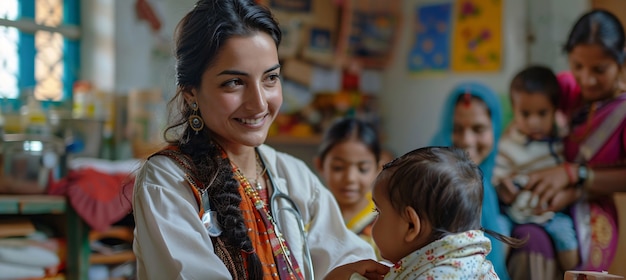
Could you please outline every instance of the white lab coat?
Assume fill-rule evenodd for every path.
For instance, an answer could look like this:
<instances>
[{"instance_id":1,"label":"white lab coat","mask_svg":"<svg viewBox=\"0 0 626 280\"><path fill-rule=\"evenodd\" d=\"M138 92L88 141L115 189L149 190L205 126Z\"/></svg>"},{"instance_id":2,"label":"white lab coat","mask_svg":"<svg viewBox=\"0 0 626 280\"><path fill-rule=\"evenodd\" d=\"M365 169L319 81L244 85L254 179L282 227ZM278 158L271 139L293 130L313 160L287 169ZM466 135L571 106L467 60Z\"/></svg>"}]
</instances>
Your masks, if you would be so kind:
<instances>
[{"instance_id":1,"label":"white lab coat","mask_svg":"<svg viewBox=\"0 0 626 280\"><path fill-rule=\"evenodd\" d=\"M170 158L163 156L154 156L144 164L137 176L134 189L133 206L136 226L135 230L134 251L137 257L137 279L232 279L226 267L214 252L212 242L198 216L199 209L191 189L183 176L183 170ZM308 244L311 254L315 279L322 279L333 267L363 259L375 259L374 251L369 245L345 227L341 213L332 195L306 165L300 160L287 154L279 152L268 146L261 145L259 151L274 182L274 186L290 196L299 209L304 220L304 224L308 225ZM302 244L297 222L293 219L279 219L279 225L300 265L301 269L305 270L302 251Z\"/></svg>"}]
</instances>

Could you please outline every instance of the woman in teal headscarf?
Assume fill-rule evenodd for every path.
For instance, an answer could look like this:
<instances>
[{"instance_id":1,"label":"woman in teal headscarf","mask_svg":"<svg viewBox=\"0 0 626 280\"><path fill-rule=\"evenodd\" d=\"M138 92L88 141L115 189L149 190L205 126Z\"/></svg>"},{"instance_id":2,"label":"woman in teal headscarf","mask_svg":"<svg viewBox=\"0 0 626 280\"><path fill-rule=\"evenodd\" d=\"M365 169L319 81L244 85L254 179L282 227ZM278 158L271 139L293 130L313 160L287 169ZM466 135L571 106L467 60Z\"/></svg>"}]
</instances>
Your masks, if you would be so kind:
<instances>
[{"instance_id":1,"label":"woman in teal headscarf","mask_svg":"<svg viewBox=\"0 0 626 280\"><path fill-rule=\"evenodd\" d=\"M502 119L499 100L495 92L486 86L476 82L466 82L458 85L454 88L444 104L442 112L440 130L435 136L431 144L435 145L454 146L465 149L473 160L479 165L484 175L484 192L481 222L484 228L506 235L510 235L510 224L505 216L500 213L497 194L491 183L492 171L495 164L496 149L502 126ZM506 267L506 256L507 248L503 243L488 235L492 244L492 250L487 257L493 264L500 279L509 279Z\"/></svg>"}]
</instances>

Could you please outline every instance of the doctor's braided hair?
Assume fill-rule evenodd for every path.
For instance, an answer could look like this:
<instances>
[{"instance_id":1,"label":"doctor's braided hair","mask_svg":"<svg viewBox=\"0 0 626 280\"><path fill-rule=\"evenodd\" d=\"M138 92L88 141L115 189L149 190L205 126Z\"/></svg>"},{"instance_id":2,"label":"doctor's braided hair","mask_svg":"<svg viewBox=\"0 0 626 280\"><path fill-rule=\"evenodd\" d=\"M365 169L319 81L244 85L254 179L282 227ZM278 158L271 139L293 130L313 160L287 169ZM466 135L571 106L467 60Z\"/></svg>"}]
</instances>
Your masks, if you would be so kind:
<instances>
[{"instance_id":1,"label":"doctor's braided hair","mask_svg":"<svg viewBox=\"0 0 626 280\"><path fill-rule=\"evenodd\" d=\"M203 130L197 133L188 125L188 119L194 112L185 101L184 94L200 87L203 73L211 67L228 39L238 36L251 36L258 32L264 32L274 40L277 48L281 40L281 32L277 23L269 10L256 4L251 0L200 0L194 7L179 23L176 30L175 41L177 92L169 103L171 109L170 124L164 132L164 137L170 144L179 145L182 152L190 156L195 166L195 176L207 189L212 210L217 211L219 224L224 228L221 237L228 251L238 268L243 268L242 250L245 254L248 267L246 279L263 279L261 263L247 234L247 230L239 206L242 198L238 191L239 183L234 177L229 160L221 158L219 147L212 141L213 133L205 126ZM211 112L198 112L203 118L211 118ZM230 271L234 276L240 269Z\"/></svg>"}]
</instances>

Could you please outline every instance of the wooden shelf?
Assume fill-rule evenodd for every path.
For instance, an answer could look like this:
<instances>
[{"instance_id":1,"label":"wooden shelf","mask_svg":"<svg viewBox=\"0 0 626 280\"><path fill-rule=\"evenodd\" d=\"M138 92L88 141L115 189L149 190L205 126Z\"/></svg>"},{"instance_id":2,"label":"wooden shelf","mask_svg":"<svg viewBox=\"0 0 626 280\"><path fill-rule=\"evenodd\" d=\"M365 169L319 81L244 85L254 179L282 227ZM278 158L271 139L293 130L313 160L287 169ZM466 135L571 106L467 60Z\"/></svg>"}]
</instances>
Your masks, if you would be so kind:
<instances>
[{"instance_id":1,"label":"wooden shelf","mask_svg":"<svg viewBox=\"0 0 626 280\"><path fill-rule=\"evenodd\" d=\"M113 254L108 254L92 253L89 260L91 264L118 264L130 261L134 261L136 258L132 250L127 250L125 251L117 252Z\"/></svg>"},{"instance_id":2,"label":"wooden shelf","mask_svg":"<svg viewBox=\"0 0 626 280\"><path fill-rule=\"evenodd\" d=\"M41 195L0 195L0 214L24 214L28 215L35 214L60 214L65 213L67 209L66 198L63 196Z\"/></svg>"},{"instance_id":3,"label":"wooden shelf","mask_svg":"<svg viewBox=\"0 0 626 280\"><path fill-rule=\"evenodd\" d=\"M53 214L64 215L66 223L67 254L66 279L71 280L78 280L87 279L89 254L88 227L80 218L77 214L69 205L65 196L43 195L12 195L6 194L0 196L0 215L22 215L26 216L30 215L49 214Z\"/></svg>"},{"instance_id":4,"label":"wooden shelf","mask_svg":"<svg viewBox=\"0 0 626 280\"><path fill-rule=\"evenodd\" d=\"M266 144L270 145L286 145L284 144L293 145L319 145L322 139L321 135L314 135L307 137L300 137L285 135L276 135L274 136L269 136L266 141Z\"/></svg>"},{"instance_id":5,"label":"wooden shelf","mask_svg":"<svg viewBox=\"0 0 626 280\"><path fill-rule=\"evenodd\" d=\"M118 264L130 261L134 261L136 258L131 248L130 250L126 250L117 252L111 254L93 253L90 256L90 264ZM101 239L106 238L116 238L132 244L133 240L133 229L128 227L122 226L112 226L109 230L102 232L91 231L88 238L92 241Z\"/></svg>"},{"instance_id":6,"label":"wooden shelf","mask_svg":"<svg viewBox=\"0 0 626 280\"><path fill-rule=\"evenodd\" d=\"M113 226L107 230L103 232L91 231L89 235L89 240L93 241L96 240L106 238L116 238L131 243L133 242L134 235L133 234L133 228L128 227L124 226Z\"/></svg>"}]
</instances>

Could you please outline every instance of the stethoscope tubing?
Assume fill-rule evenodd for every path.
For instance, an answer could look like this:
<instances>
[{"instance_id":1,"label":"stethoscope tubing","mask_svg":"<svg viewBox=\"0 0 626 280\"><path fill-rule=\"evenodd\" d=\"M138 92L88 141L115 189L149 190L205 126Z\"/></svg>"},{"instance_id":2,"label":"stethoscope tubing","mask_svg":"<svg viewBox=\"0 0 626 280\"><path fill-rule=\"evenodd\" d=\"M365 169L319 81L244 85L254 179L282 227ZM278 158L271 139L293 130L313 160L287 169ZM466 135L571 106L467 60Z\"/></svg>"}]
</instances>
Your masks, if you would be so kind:
<instances>
[{"instance_id":1,"label":"stethoscope tubing","mask_svg":"<svg viewBox=\"0 0 626 280\"><path fill-rule=\"evenodd\" d=\"M280 222L279 216L281 211L285 211L293 215L298 223L298 227L302 241L302 249L305 275L305 279L314 279L312 260L307 240L307 236L303 217L295 202L286 194L276 187L275 183L272 177L272 172L268 169L267 175L269 182L272 186L270 199L269 203L272 214L280 231L284 232ZM279 208L279 199L283 200L286 206L283 208ZM267 166L262 156L259 157L263 165Z\"/></svg>"}]
</instances>

